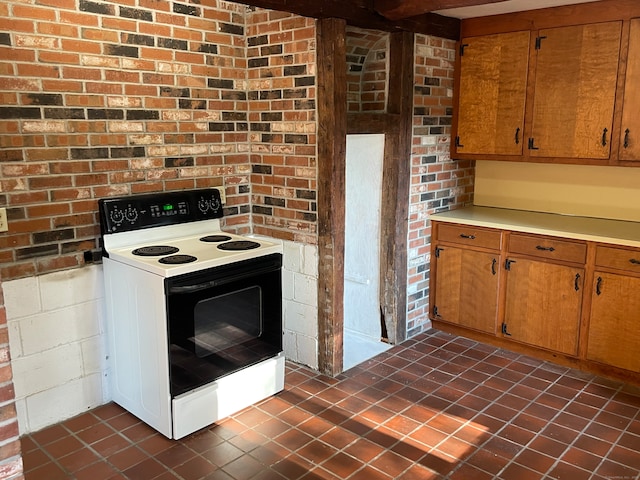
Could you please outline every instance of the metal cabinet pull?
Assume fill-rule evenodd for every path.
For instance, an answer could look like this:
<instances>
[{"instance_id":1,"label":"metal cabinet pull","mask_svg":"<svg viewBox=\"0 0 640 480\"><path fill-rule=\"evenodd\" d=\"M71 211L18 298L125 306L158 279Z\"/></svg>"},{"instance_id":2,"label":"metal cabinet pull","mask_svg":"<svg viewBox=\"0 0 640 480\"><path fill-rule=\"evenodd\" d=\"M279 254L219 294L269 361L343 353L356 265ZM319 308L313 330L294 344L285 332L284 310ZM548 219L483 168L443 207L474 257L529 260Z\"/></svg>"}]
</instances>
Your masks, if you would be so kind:
<instances>
[{"instance_id":1,"label":"metal cabinet pull","mask_svg":"<svg viewBox=\"0 0 640 480\"><path fill-rule=\"evenodd\" d=\"M506 323L503 322L501 326L501 332L502 334L507 336L511 336L511 334L507 331L507 327Z\"/></svg>"},{"instance_id":2,"label":"metal cabinet pull","mask_svg":"<svg viewBox=\"0 0 640 480\"><path fill-rule=\"evenodd\" d=\"M539 245L535 247L537 248L535 249L542 251L547 251L551 252L555 251L555 248L553 247L546 247Z\"/></svg>"},{"instance_id":3,"label":"metal cabinet pull","mask_svg":"<svg viewBox=\"0 0 640 480\"><path fill-rule=\"evenodd\" d=\"M576 274L575 277L575 283L574 285L575 291L579 291L579 281L581 277L580 274Z\"/></svg>"},{"instance_id":4,"label":"metal cabinet pull","mask_svg":"<svg viewBox=\"0 0 640 480\"><path fill-rule=\"evenodd\" d=\"M496 270L496 266L497 260L494 258L492 261L491 269L492 275L496 275L497 271Z\"/></svg>"},{"instance_id":5,"label":"metal cabinet pull","mask_svg":"<svg viewBox=\"0 0 640 480\"><path fill-rule=\"evenodd\" d=\"M640 265L640 260L638 260L633 258L629 260L629 262L635 265Z\"/></svg>"},{"instance_id":6,"label":"metal cabinet pull","mask_svg":"<svg viewBox=\"0 0 640 480\"><path fill-rule=\"evenodd\" d=\"M608 129L606 128L604 128L602 136L602 138L601 142L603 147L607 145L607 135Z\"/></svg>"},{"instance_id":7,"label":"metal cabinet pull","mask_svg":"<svg viewBox=\"0 0 640 480\"><path fill-rule=\"evenodd\" d=\"M520 142L519 136L520 132L520 128L518 127L515 132L515 144L519 144Z\"/></svg>"},{"instance_id":8,"label":"metal cabinet pull","mask_svg":"<svg viewBox=\"0 0 640 480\"><path fill-rule=\"evenodd\" d=\"M629 136L630 130L627 128L625 131L623 146L625 149L629 147Z\"/></svg>"},{"instance_id":9,"label":"metal cabinet pull","mask_svg":"<svg viewBox=\"0 0 640 480\"><path fill-rule=\"evenodd\" d=\"M601 292L602 277L598 277L597 279L596 286L596 293L598 296L601 295L602 291Z\"/></svg>"},{"instance_id":10,"label":"metal cabinet pull","mask_svg":"<svg viewBox=\"0 0 640 480\"><path fill-rule=\"evenodd\" d=\"M460 237L465 239L469 239L472 240L476 238L474 235L472 235L460 234Z\"/></svg>"}]
</instances>

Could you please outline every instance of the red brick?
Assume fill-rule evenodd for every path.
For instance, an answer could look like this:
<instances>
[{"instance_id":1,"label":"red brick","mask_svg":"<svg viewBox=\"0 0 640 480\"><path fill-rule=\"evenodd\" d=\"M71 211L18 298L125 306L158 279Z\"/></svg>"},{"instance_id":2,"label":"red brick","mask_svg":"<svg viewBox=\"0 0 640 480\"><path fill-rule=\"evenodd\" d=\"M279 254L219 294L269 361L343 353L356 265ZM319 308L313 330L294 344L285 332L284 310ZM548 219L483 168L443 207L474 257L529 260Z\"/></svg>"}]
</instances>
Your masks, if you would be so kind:
<instances>
[{"instance_id":1,"label":"red brick","mask_svg":"<svg viewBox=\"0 0 640 480\"><path fill-rule=\"evenodd\" d=\"M137 25L135 21L116 17L103 17L101 25L103 28L122 31L128 31L135 32L137 29Z\"/></svg>"},{"instance_id":2,"label":"red brick","mask_svg":"<svg viewBox=\"0 0 640 480\"><path fill-rule=\"evenodd\" d=\"M16 164L2 165L2 174L7 177L22 177L36 175L46 175L49 171L48 165L46 164L28 163L30 164Z\"/></svg>"},{"instance_id":3,"label":"red brick","mask_svg":"<svg viewBox=\"0 0 640 480\"><path fill-rule=\"evenodd\" d=\"M88 212L92 213L97 211L98 207L97 206L97 199L90 199L92 200L77 201L71 203L71 211L74 213L84 213Z\"/></svg>"},{"instance_id":4,"label":"red brick","mask_svg":"<svg viewBox=\"0 0 640 480\"><path fill-rule=\"evenodd\" d=\"M67 187L72 185L72 181L71 177L67 176L57 176L39 177L29 178L29 187L32 189L47 189L52 188Z\"/></svg>"},{"instance_id":5,"label":"red brick","mask_svg":"<svg viewBox=\"0 0 640 480\"><path fill-rule=\"evenodd\" d=\"M10 441L9 443L5 444L0 447L0 461L6 459L17 456L21 453L21 446L20 442L17 438L16 440ZM15 408L14 411L15 414Z\"/></svg>"},{"instance_id":6,"label":"red brick","mask_svg":"<svg viewBox=\"0 0 640 480\"><path fill-rule=\"evenodd\" d=\"M61 270L77 267L83 264L83 257L79 254L72 254L65 256L61 256L53 258L42 258L36 260L36 267L38 274L46 273Z\"/></svg>"},{"instance_id":7,"label":"red brick","mask_svg":"<svg viewBox=\"0 0 640 480\"><path fill-rule=\"evenodd\" d=\"M36 62L35 51L32 50L12 49L2 46L0 49L0 59L6 59L12 62ZM3 79L3 86L7 85ZM15 79L12 81L20 81Z\"/></svg>"},{"instance_id":8,"label":"red brick","mask_svg":"<svg viewBox=\"0 0 640 480\"><path fill-rule=\"evenodd\" d=\"M0 367L0 384L4 383L9 382L12 380L12 374L11 365L9 364L5 364L1 366ZM2 434L2 426L0 426L0 438L8 438L4 436Z\"/></svg>"},{"instance_id":9,"label":"red brick","mask_svg":"<svg viewBox=\"0 0 640 480\"><path fill-rule=\"evenodd\" d=\"M31 262L24 262L22 263L15 264L0 268L0 273L3 279L7 280L11 279L27 277L35 275L35 265ZM0 402L2 399L3 388L0 388Z\"/></svg>"},{"instance_id":10,"label":"red brick","mask_svg":"<svg viewBox=\"0 0 640 480\"><path fill-rule=\"evenodd\" d=\"M120 43L118 32L114 30L107 30L100 28L83 28L81 38L86 40L99 41L113 43Z\"/></svg>"},{"instance_id":11,"label":"red brick","mask_svg":"<svg viewBox=\"0 0 640 480\"><path fill-rule=\"evenodd\" d=\"M50 223L49 219L43 219L15 220L11 221L11 232L15 234L16 233L24 233L42 231L47 231L50 227ZM3 275L3 278L8 279L5 275Z\"/></svg>"},{"instance_id":12,"label":"red brick","mask_svg":"<svg viewBox=\"0 0 640 480\"><path fill-rule=\"evenodd\" d=\"M15 248L27 246L31 244L31 238L30 234L26 234L22 234L10 235L5 234L2 236L0 236L0 248L4 249L11 248ZM8 253L10 254L12 252L5 252L5 254Z\"/></svg>"},{"instance_id":13,"label":"red brick","mask_svg":"<svg viewBox=\"0 0 640 480\"><path fill-rule=\"evenodd\" d=\"M96 27L100 24L100 16L94 14L79 12L61 10L59 14L61 24L62 23L66 23L76 25L82 25L84 28L93 26Z\"/></svg>"},{"instance_id":14,"label":"red brick","mask_svg":"<svg viewBox=\"0 0 640 480\"><path fill-rule=\"evenodd\" d=\"M73 52L77 52L83 54L93 54L98 55L102 53L101 45L96 42L86 41L74 39L73 40L67 39L62 39L61 46L64 51Z\"/></svg>"},{"instance_id":15,"label":"red brick","mask_svg":"<svg viewBox=\"0 0 640 480\"><path fill-rule=\"evenodd\" d=\"M56 14L55 10L47 8L43 8L33 7L25 5L15 4L13 7L13 15L18 18L25 18L39 20L43 20L56 21Z\"/></svg>"},{"instance_id":16,"label":"red brick","mask_svg":"<svg viewBox=\"0 0 640 480\"><path fill-rule=\"evenodd\" d=\"M54 217L60 215L68 214L70 211L70 207L68 203L56 203L54 204L49 204L39 205L27 207L27 214L29 218L42 217Z\"/></svg>"}]
</instances>

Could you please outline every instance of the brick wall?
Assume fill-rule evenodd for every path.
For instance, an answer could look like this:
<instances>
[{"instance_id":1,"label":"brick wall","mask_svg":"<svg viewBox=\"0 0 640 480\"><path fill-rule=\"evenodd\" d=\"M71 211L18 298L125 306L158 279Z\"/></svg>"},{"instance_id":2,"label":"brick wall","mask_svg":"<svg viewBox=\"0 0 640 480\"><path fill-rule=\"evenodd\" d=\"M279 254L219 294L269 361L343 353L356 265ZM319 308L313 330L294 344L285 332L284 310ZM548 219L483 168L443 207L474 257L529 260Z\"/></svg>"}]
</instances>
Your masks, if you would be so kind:
<instances>
[{"instance_id":1,"label":"brick wall","mask_svg":"<svg viewBox=\"0 0 640 480\"><path fill-rule=\"evenodd\" d=\"M248 47L247 54L251 171L253 230L257 233L308 244L317 244L316 167L316 76L315 20L274 11L256 10L249 17L247 35Z\"/></svg>"},{"instance_id":2,"label":"brick wall","mask_svg":"<svg viewBox=\"0 0 640 480\"><path fill-rule=\"evenodd\" d=\"M428 317L430 248L431 232L429 221L429 214L470 204L473 200L474 163L470 161L452 161L449 154L451 127L453 82L455 51L455 42L423 35L415 35L414 108L411 185L408 265L408 308L407 327L408 337L415 335L429 325Z\"/></svg>"},{"instance_id":3,"label":"brick wall","mask_svg":"<svg viewBox=\"0 0 640 480\"><path fill-rule=\"evenodd\" d=\"M386 112L386 100L388 84L388 47L389 37L388 33L361 29L353 27L348 27L346 44L347 52L347 100L349 113L377 113Z\"/></svg>"},{"instance_id":4,"label":"brick wall","mask_svg":"<svg viewBox=\"0 0 640 480\"><path fill-rule=\"evenodd\" d=\"M15 405L15 396L9 350L9 340L6 313L2 291L2 284L0 278L0 478L8 480L23 480L23 472L17 415Z\"/></svg>"},{"instance_id":5,"label":"brick wall","mask_svg":"<svg viewBox=\"0 0 640 480\"><path fill-rule=\"evenodd\" d=\"M250 229L250 187L248 99L246 89L246 7L221 1L219 8L163 1L111 2L80 0L76 2L47 2L46 6L4 1L0 6L0 163L0 204L7 206L11 232L0 236L0 260L5 280L82 265L82 251L95 247L98 230L96 214L97 198L153 191L224 185L227 196L227 224L243 233Z\"/></svg>"}]
</instances>

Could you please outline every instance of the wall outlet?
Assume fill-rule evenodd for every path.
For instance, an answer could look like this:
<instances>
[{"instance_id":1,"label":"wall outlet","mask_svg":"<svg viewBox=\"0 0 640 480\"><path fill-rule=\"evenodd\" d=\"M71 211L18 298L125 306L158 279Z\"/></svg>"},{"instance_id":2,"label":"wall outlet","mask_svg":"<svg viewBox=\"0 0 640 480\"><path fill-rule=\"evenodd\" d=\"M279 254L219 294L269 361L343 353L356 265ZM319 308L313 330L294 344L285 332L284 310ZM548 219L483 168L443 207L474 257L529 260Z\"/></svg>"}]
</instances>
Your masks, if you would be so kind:
<instances>
[{"instance_id":1,"label":"wall outlet","mask_svg":"<svg viewBox=\"0 0 640 480\"><path fill-rule=\"evenodd\" d=\"M0 232L4 232L8 231L8 225L6 208L0 208Z\"/></svg>"}]
</instances>

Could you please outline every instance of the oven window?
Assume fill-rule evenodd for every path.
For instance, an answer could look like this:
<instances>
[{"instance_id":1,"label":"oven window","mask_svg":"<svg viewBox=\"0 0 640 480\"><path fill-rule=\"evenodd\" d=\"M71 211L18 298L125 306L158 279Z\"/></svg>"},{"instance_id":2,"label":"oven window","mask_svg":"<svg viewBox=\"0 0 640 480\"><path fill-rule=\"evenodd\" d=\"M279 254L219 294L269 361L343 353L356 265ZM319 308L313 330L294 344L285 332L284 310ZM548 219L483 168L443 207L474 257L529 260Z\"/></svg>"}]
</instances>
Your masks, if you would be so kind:
<instances>
[{"instance_id":1,"label":"oven window","mask_svg":"<svg viewBox=\"0 0 640 480\"><path fill-rule=\"evenodd\" d=\"M245 289L206 299L197 303L194 310L194 336L195 352L197 357L202 358L212 354L219 354L242 355L241 350L251 347L252 341L261 335L262 330L261 301L261 290L257 285Z\"/></svg>"}]
</instances>

